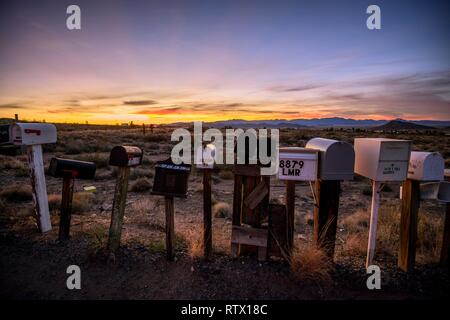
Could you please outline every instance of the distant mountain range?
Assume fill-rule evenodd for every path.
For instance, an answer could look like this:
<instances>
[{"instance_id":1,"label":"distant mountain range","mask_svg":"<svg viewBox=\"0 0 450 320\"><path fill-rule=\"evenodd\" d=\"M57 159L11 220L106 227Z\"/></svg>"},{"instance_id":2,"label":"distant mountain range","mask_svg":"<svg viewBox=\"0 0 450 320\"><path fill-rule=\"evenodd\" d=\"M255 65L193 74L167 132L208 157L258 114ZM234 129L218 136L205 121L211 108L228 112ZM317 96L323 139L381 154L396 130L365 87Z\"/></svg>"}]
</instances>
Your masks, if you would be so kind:
<instances>
[{"instance_id":1,"label":"distant mountain range","mask_svg":"<svg viewBox=\"0 0 450 320\"><path fill-rule=\"evenodd\" d=\"M393 120L389 122L380 126L374 127L370 129L375 130L390 131L397 130L430 130L435 129L438 127L429 126L415 123L411 122L397 120Z\"/></svg>"},{"instance_id":2,"label":"distant mountain range","mask_svg":"<svg viewBox=\"0 0 450 320\"><path fill-rule=\"evenodd\" d=\"M232 120L211 122L205 123L205 126L220 128L226 127L239 128L253 127L251 128L260 128L264 127L269 128L290 128L313 127L335 127L340 128L357 127L372 128L382 130L384 130L380 127L392 123L385 130L397 130L402 129L399 127L407 127L405 129L422 129L445 128L450 126L450 120L443 121L431 120L421 120L407 121L402 119L388 120L375 120L369 119L359 120L336 117L331 118L298 119L290 120Z\"/></svg>"}]
</instances>

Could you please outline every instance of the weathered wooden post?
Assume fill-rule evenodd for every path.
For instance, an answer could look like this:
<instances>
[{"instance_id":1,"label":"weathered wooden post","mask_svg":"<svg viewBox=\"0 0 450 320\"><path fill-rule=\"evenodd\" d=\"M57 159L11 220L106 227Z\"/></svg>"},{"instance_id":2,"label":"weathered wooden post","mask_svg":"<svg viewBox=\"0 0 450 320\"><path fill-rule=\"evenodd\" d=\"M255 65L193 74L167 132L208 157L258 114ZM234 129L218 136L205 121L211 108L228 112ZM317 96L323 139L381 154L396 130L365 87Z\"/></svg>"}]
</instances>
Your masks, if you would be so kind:
<instances>
[{"instance_id":1,"label":"weathered wooden post","mask_svg":"<svg viewBox=\"0 0 450 320\"><path fill-rule=\"evenodd\" d=\"M10 136L13 143L17 145L26 146L28 161L30 169L30 173L33 196L38 225L41 232L46 232L51 230L51 221L49 212L48 201L44 171L42 144L55 143L57 139L57 133L56 128L53 124L39 123L16 123L11 126L11 132Z\"/></svg>"},{"instance_id":2,"label":"weathered wooden post","mask_svg":"<svg viewBox=\"0 0 450 320\"><path fill-rule=\"evenodd\" d=\"M111 151L109 161L109 165L118 167L116 184L115 188L110 227L108 243L108 249L110 253L114 253L120 245L120 241L127 194L130 167L136 166L142 164L143 152L140 148L133 146L116 146Z\"/></svg>"},{"instance_id":3,"label":"weathered wooden post","mask_svg":"<svg viewBox=\"0 0 450 320\"><path fill-rule=\"evenodd\" d=\"M212 252L212 208L211 179L211 175L214 167L215 153L215 147L213 144L209 144L205 146L205 150L202 146L197 150L196 155L196 163L197 169L203 170L203 243L204 255L205 259L209 259Z\"/></svg>"},{"instance_id":4,"label":"weathered wooden post","mask_svg":"<svg viewBox=\"0 0 450 320\"><path fill-rule=\"evenodd\" d=\"M146 131L145 122L144 124L143 122L142 126L143 132L144 137L146 133Z\"/></svg>"},{"instance_id":5,"label":"weathered wooden post","mask_svg":"<svg viewBox=\"0 0 450 320\"><path fill-rule=\"evenodd\" d=\"M444 173L444 160L439 153L423 152L411 152L410 160L408 170L408 179L403 182L402 189L402 205L400 229L400 246L398 256L398 264L399 268L406 272L410 271L414 268L416 252L417 230L418 215L421 197L420 193L420 181L439 181L443 179Z\"/></svg>"},{"instance_id":6,"label":"weathered wooden post","mask_svg":"<svg viewBox=\"0 0 450 320\"><path fill-rule=\"evenodd\" d=\"M319 178L315 183L315 196L316 204L314 208L314 241L317 247L322 248L332 261L334 254L339 206L340 190L340 185L342 180L352 180L354 176L354 170L355 154L352 146L345 142L330 139L314 138L307 142L306 148L319 150Z\"/></svg>"},{"instance_id":7,"label":"weathered wooden post","mask_svg":"<svg viewBox=\"0 0 450 320\"><path fill-rule=\"evenodd\" d=\"M290 255L293 248L294 233L295 193L295 185L296 181L316 181L318 174L318 150L295 147L279 148L279 157L278 180L286 180L286 201L287 223L288 228L287 232L288 236L288 243L287 254Z\"/></svg>"},{"instance_id":8,"label":"weathered wooden post","mask_svg":"<svg viewBox=\"0 0 450 320\"><path fill-rule=\"evenodd\" d=\"M450 202L446 202L446 212L445 216L444 229L443 238L440 257L440 265L445 266L449 267L450 266L449 262L450 250ZM444 174L446 181L450 180L450 169L445 169Z\"/></svg>"},{"instance_id":9,"label":"weathered wooden post","mask_svg":"<svg viewBox=\"0 0 450 320\"><path fill-rule=\"evenodd\" d=\"M380 200L381 186L382 182L395 181L404 181L407 175L411 146L412 141L382 138L356 138L354 146L355 154L355 173L366 177L372 180L372 200L370 218L368 245L368 249L366 261L366 268L371 265L374 257L376 244L376 235Z\"/></svg>"},{"instance_id":10,"label":"weathered wooden post","mask_svg":"<svg viewBox=\"0 0 450 320\"><path fill-rule=\"evenodd\" d=\"M95 176L96 164L92 162L79 161L75 160L58 158L52 158L50 164L48 172L49 175L58 178L63 178L62 196L61 201L59 232L59 240L62 241L69 239L70 235L70 226L72 207L73 192L75 179L93 179Z\"/></svg>"},{"instance_id":11,"label":"weathered wooden post","mask_svg":"<svg viewBox=\"0 0 450 320\"><path fill-rule=\"evenodd\" d=\"M191 171L191 165L183 164L174 164L170 157L166 160L157 162L155 166L155 173L153 186L151 194L165 196L165 207L166 225L165 229L166 233L166 251L167 259L171 262L174 258L174 241L175 237L174 220L174 197L186 198L187 194L189 172Z\"/></svg>"}]
</instances>

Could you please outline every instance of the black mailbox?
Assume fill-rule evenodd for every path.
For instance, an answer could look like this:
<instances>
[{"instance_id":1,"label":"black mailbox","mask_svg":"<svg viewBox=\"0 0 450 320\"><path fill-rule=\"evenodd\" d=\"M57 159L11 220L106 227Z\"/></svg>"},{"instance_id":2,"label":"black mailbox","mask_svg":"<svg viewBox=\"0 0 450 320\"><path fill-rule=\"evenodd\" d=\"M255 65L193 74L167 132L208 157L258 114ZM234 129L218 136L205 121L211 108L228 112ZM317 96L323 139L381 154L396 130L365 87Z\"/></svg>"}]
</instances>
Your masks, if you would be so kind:
<instances>
[{"instance_id":1,"label":"black mailbox","mask_svg":"<svg viewBox=\"0 0 450 320\"><path fill-rule=\"evenodd\" d=\"M185 198L186 196L188 185L188 179L191 169L191 165L183 164L176 165L172 161L170 157L166 160L157 162L155 166L155 172L153 188L151 193L157 195L161 195L173 197L181 197Z\"/></svg>"},{"instance_id":2,"label":"black mailbox","mask_svg":"<svg viewBox=\"0 0 450 320\"><path fill-rule=\"evenodd\" d=\"M92 162L88 162L68 159L58 158L52 158L50 164L48 172L49 175L54 177L63 178L69 173L72 178L83 179L93 179L95 176L96 168L96 164Z\"/></svg>"},{"instance_id":3,"label":"black mailbox","mask_svg":"<svg viewBox=\"0 0 450 320\"><path fill-rule=\"evenodd\" d=\"M109 162L109 165L113 166L124 167L128 167L140 165L142 162L143 155L143 151L139 147L133 146L116 146L111 150Z\"/></svg>"}]
</instances>

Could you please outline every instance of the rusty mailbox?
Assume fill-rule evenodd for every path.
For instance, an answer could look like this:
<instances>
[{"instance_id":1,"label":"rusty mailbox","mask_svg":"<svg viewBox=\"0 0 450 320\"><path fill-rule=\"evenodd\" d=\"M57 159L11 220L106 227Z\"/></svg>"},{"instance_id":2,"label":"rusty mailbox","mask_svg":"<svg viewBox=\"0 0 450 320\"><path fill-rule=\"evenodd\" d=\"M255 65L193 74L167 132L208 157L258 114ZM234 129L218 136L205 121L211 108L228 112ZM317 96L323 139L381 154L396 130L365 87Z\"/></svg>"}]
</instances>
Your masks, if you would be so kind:
<instances>
[{"instance_id":1,"label":"rusty mailbox","mask_svg":"<svg viewBox=\"0 0 450 320\"><path fill-rule=\"evenodd\" d=\"M110 153L109 165L113 166L122 167L130 167L139 165L142 163L143 155L143 151L139 147L133 146L115 146Z\"/></svg>"},{"instance_id":2,"label":"rusty mailbox","mask_svg":"<svg viewBox=\"0 0 450 320\"><path fill-rule=\"evenodd\" d=\"M152 194L159 195L174 197L181 197L185 198L186 196L188 185L188 179L191 169L191 165L183 164L174 164L170 157L167 159L162 161L158 161L155 166L155 174L153 187Z\"/></svg>"}]
</instances>

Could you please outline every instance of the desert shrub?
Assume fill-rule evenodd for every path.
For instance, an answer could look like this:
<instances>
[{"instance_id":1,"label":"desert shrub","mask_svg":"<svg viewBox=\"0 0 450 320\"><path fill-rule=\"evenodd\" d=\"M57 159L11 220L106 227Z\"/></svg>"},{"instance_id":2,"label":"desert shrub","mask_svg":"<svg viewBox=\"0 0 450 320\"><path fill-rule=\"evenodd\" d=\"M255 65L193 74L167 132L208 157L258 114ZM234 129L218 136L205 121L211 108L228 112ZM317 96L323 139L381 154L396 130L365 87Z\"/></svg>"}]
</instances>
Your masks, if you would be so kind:
<instances>
[{"instance_id":1,"label":"desert shrub","mask_svg":"<svg viewBox=\"0 0 450 320\"><path fill-rule=\"evenodd\" d=\"M400 224L400 210L397 206L391 205L381 206L379 211L379 215L377 233L377 247L387 253L395 255L398 249L399 236Z\"/></svg>"},{"instance_id":2,"label":"desert shrub","mask_svg":"<svg viewBox=\"0 0 450 320\"><path fill-rule=\"evenodd\" d=\"M225 218L230 217L231 213L231 208L229 204L224 202L217 202L213 207L213 211L214 217L219 218Z\"/></svg>"},{"instance_id":3,"label":"desert shrub","mask_svg":"<svg viewBox=\"0 0 450 320\"><path fill-rule=\"evenodd\" d=\"M113 177L114 177L114 172L110 170L96 170L95 179L96 180L107 180Z\"/></svg>"},{"instance_id":4,"label":"desert shrub","mask_svg":"<svg viewBox=\"0 0 450 320\"><path fill-rule=\"evenodd\" d=\"M443 221L442 217L433 216L424 212L419 214L417 237L417 256L420 261L425 263L434 262L439 260L442 238L442 229Z\"/></svg>"},{"instance_id":5,"label":"desert shrub","mask_svg":"<svg viewBox=\"0 0 450 320\"><path fill-rule=\"evenodd\" d=\"M73 194L72 207L72 214L80 214L87 211L92 207L94 195L88 192L77 192ZM54 210L60 210L61 206L61 194L50 194L48 197L49 209L53 211Z\"/></svg>"},{"instance_id":6,"label":"desert shrub","mask_svg":"<svg viewBox=\"0 0 450 320\"><path fill-rule=\"evenodd\" d=\"M33 199L32 194L32 190L30 186L26 185L14 184L3 189L0 193L0 197L10 202L22 202L29 201Z\"/></svg>"},{"instance_id":7,"label":"desert shrub","mask_svg":"<svg viewBox=\"0 0 450 320\"><path fill-rule=\"evenodd\" d=\"M219 177L222 179L226 180L230 180L234 178L234 175L232 171L225 170L227 171L220 171L219 173Z\"/></svg>"},{"instance_id":8,"label":"desert shrub","mask_svg":"<svg viewBox=\"0 0 450 320\"><path fill-rule=\"evenodd\" d=\"M304 248L295 248L290 262L291 269L296 277L300 280L305 281L313 281L324 285L331 284L332 280L331 273L331 262L321 250L317 248L308 246Z\"/></svg>"},{"instance_id":9,"label":"desert shrub","mask_svg":"<svg viewBox=\"0 0 450 320\"><path fill-rule=\"evenodd\" d=\"M146 177L147 178L152 178L154 175L152 170L151 169L147 169L136 167L138 168L133 168L131 169L129 178L132 180L133 180Z\"/></svg>"},{"instance_id":10,"label":"desert shrub","mask_svg":"<svg viewBox=\"0 0 450 320\"><path fill-rule=\"evenodd\" d=\"M342 221L342 223L344 231L348 231L350 233L366 232L368 228L369 222L369 213L363 210L357 210L357 211L344 217Z\"/></svg>"},{"instance_id":11,"label":"desert shrub","mask_svg":"<svg viewBox=\"0 0 450 320\"><path fill-rule=\"evenodd\" d=\"M95 163L97 168L104 168L108 166L109 162L109 156L108 154L96 153L86 153L88 154L83 154L76 157L74 158L77 160L90 162L94 162Z\"/></svg>"},{"instance_id":12,"label":"desert shrub","mask_svg":"<svg viewBox=\"0 0 450 320\"><path fill-rule=\"evenodd\" d=\"M155 142L159 143L169 141L169 135L159 134L149 134L144 137L144 141L149 142Z\"/></svg>"},{"instance_id":13,"label":"desert shrub","mask_svg":"<svg viewBox=\"0 0 450 320\"><path fill-rule=\"evenodd\" d=\"M355 233L357 234L352 234L348 236L343 245L342 249L344 253L348 255L363 256L366 254L367 246L367 234L365 233Z\"/></svg>"},{"instance_id":14,"label":"desert shrub","mask_svg":"<svg viewBox=\"0 0 450 320\"><path fill-rule=\"evenodd\" d=\"M19 169L26 168L26 166L24 162L15 157L9 157L2 155L0 155L0 169L15 169L13 170Z\"/></svg>"},{"instance_id":15,"label":"desert shrub","mask_svg":"<svg viewBox=\"0 0 450 320\"><path fill-rule=\"evenodd\" d=\"M192 258L199 258L203 256L204 247L203 244L203 233L198 231L201 231L199 230L189 229L185 231L184 232L184 238L186 239L187 249L188 255Z\"/></svg>"},{"instance_id":16,"label":"desert shrub","mask_svg":"<svg viewBox=\"0 0 450 320\"><path fill-rule=\"evenodd\" d=\"M131 184L130 190L133 192L144 192L151 189L152 188L152 184L150 180L146 178L139 178Z\"/></svg>"}]
</instances>

